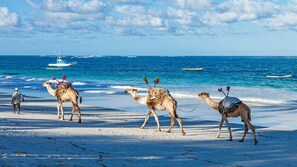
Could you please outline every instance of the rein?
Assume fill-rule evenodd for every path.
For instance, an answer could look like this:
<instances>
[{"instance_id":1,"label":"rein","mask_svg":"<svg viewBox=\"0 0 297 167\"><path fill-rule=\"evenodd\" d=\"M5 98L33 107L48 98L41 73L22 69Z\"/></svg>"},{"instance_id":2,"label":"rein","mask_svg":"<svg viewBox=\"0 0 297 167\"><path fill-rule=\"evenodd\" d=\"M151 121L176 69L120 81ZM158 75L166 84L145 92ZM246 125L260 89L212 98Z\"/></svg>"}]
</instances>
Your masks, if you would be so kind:
<instances>
[{"instance_id":1,"label":"rein","mask_svg":"<svg viewBox=\"0 0 297 167\"><path fill-rule=\"evenodd\" d=\"M185 113L189 113L194 111L198 108L198 104L196 107L191 110L187 111L180 109L182 108L176 108L179 110Z\"/></svg>"},{"instance_id":2,"label":"rein","mask_svg":"<svg viewBox=\"0 0 297 167\"><path fill-rule=\"evenodd\" d=\"M185 113L189 113L195 111L198 107L201 102L201 100L200 100L197 105L196 107L195 107L191 110L187 111L177 107L178 110L184 112Z\"/></svg>"}]
</instances>

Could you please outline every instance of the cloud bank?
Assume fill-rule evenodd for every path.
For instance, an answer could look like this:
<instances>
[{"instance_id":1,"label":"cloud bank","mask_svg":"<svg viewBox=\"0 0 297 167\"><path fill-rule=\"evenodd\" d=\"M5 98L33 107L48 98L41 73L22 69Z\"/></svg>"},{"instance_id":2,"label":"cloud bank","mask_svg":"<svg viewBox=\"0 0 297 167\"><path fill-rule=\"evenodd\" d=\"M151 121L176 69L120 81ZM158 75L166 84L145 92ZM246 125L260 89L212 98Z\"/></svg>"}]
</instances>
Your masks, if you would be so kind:
<instances>
[{"instance_id":1,"label":"cloud bank","mask_svg":"<svg viewBox=\"0 0 297 167\"><path fill-rule=\"evenodd\" d=\"M156 0L43 0L41 1L28 0L24 1L32 8L31 13L27 15L22 15L15 12L11 12L7 7L0 7L0 31L12 29L22 31L26 28L26 32L69 33L84 34L101 33L108 34L145 36L158 35L214 35L216 28L228 28L240 24L251 24L255 26L263 27L270 31L277 31L288 30L297 31L297 0L226 0L222 1L208 0L170 0L166 1Z\"/></svg>"}]
</instances>

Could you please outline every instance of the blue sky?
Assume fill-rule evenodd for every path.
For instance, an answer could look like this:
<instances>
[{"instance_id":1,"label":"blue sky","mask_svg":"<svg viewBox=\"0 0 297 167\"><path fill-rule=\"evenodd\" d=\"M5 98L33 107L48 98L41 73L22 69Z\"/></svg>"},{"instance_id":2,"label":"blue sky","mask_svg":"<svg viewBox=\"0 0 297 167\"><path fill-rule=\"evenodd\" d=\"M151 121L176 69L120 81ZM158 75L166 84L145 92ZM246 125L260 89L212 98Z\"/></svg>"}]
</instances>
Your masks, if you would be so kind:
<instances>
[{"instance_id":1,"label":"blue sky","mask_svg":"<svg viewBox=\"0 0 297 167\"><path fill-rule=\"evenodd\" d=\"M297 54L297 0L168 0L0 0L0 55L51 55L58 51L65 55L166 55L170 56L189 55L276 55L284 56Z\"/></svg>"}]
</instances>

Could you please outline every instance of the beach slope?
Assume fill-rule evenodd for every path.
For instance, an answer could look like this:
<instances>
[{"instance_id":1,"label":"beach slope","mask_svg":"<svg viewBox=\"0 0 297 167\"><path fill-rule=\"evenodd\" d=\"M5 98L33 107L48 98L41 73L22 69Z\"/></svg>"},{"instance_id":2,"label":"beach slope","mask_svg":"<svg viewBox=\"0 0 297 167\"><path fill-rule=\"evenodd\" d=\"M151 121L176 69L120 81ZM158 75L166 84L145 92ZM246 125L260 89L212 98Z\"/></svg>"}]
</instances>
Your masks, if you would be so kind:
<instances>
[{"instance_id":1,"label":"beach slope","mask_svg":"<svg viewBox=\"0 0 297 167\"><path fill-rule=\"evenodd\" d=\"M215 138L219 123L215 121L183 119L186 135L182 136L176 123L171 133L164 132L169 127L170 119L166 117L159 117L160 121L162 132L155 132L156 124L153 118L149 119L146 129L139 129L144 119L145 115L127 111L81 105L82 113L82 124L77 123L77 116L75 115L72 123L67 120L62 121L57 119L56 106L56 102L52 100L40 98L26 98L27 103L23 103L23 107L21 115L13 114L10 104L10 95L0 94L0 166L151 166L180 166L184 165L189 166L295 166L297 161L297 130L279 130L256 126L259 144L253 145L252 135L248 134L244 143L237 142L243 135L243 125L232 124L233 136L234 142L227 141L228 134L224 126L220 140ZM69 119L71 107L68 103L65 108L65 119Z\"/></svg>"}]
</instances>

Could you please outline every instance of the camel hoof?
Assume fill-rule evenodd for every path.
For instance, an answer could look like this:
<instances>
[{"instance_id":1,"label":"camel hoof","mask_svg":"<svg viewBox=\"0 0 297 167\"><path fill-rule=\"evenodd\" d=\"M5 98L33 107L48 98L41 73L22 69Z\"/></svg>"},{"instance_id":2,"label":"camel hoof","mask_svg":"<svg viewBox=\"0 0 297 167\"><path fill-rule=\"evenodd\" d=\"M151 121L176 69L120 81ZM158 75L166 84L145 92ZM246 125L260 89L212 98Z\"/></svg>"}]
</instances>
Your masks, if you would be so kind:
<instances>
[{"instance_id":1,"label":"camel hoof","mask_svg":"<svg viewBox=\"0 0 297 167\"><path fill-rule=\"evenodd\" d=\"M182 132L183 137L186 133L184 132Z\"/></svg>"},{"instance_id":2,"label":"camel hoof","mask_svg":"<svg viewBox=\"0 0 297 167\"><path fill-rule=\"evenodd\" d=\"M171 133L171 130L167 130L166 133Z\"/></svg>"},{"instance_id":3,"label":"camel hoof","mask_svg":"<svg viewBox=\"0 0 297 167\"><path fill-rule=\"evenodd\" d=\"M227 141L232 141L232 139L227 139Z\"/></svg>"},{"instance_id":4,"label":"camel hoof","mask_svg":"<svg viewBox=\"0 0 297 167\"><path fill-rule=\"evenodd\" d=\"M154 131L158 132L161 132L161 129L157 129Z\"/></svg>"},{"instance_id":5,"label":"camel hoof","mask_svg":"<svg viewBox=\"0 0 297 167\"><path fill-rule=\"evenodd\" d=\"M80 119L78 123L81 123L81 121Z\"/></svg>"},{"instance_id":6,"label":"camel hoof","mask_svg":"<svg viewBox=\"0 0 297 167\"><path fill-rule=\"evenodd\" d=\"M72 121L72 119L69 119L69 121Z\"/></svg>"},{"instance_id":7,"label":"camel hoof","mask_svg":"<svg viewBox=\"0 0 297 167\"><path fill-rule=\"evenodd\" d=\"M257 139L256 141L255 139L254 145L257 145L258 143Z\"/></svg>"},{"instance_id":8,"label":"camel hoof","mask_svg":"<svg viewBox=\"0 0 297 167\"><path fill-rule=\"evenodd\" d=\"M144 129L146 127L142 126L141 125L140 129Z\"/></svg>"},{"instance_id":9,"label":"camel hoof","mask_svg":"<svg viewBox=\"0 0 297 167\"><path fill-rule=\"evenodd\" d=\"M239 142L243 142L245 140L239 140Z\"/></svg>"}]
</instances>

